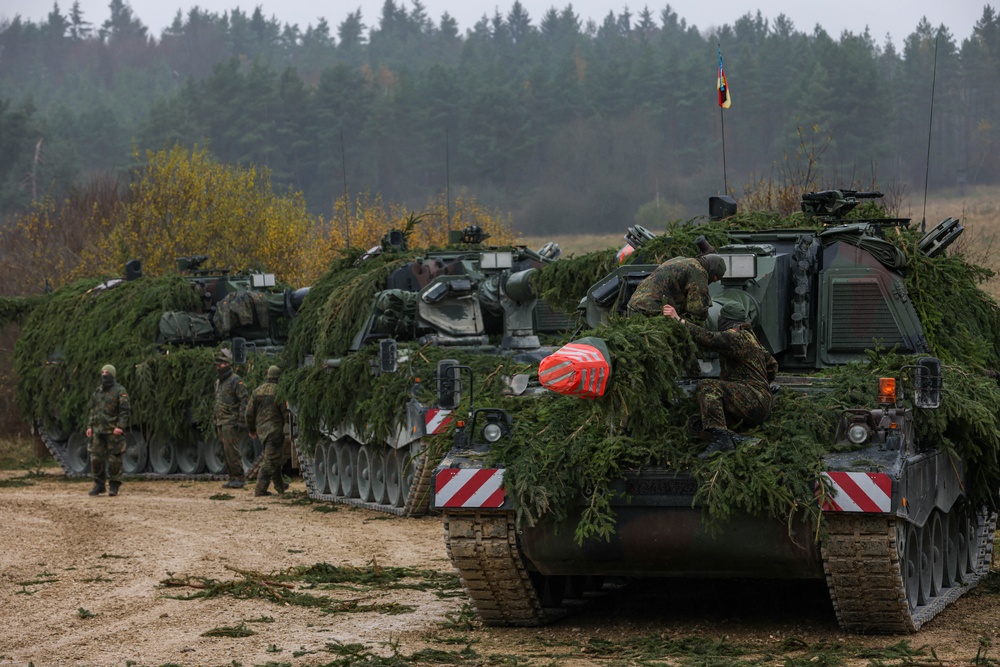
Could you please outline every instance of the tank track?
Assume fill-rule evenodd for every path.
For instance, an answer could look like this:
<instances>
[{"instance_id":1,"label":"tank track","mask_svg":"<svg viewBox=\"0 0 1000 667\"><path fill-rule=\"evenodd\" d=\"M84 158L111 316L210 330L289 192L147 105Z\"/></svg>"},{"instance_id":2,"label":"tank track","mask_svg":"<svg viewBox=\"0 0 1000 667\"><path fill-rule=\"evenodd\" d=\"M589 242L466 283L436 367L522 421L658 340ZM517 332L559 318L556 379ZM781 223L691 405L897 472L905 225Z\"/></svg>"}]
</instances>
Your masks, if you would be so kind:
<instances>
[{"instance_id":1,"label":"tank track","mask_svg":"<svg viewBox=\"0 0 1000 667\"><path fill-rule=\"evenodd\" d=\"M57 440L53 439L45 429L39 428L38 433L41 440L63 471L66 476L72 478L90 478L92 475L90 471L78 472L74 471L67 460L65 446ZM223 475L208 473L189 474L181 473L164 474L151 472L123 474L126 479L153 480L207 481L228 480L228 475Z\"/></svg>"},{"instance_id":2,"label":"tank track","mask_svg":"<svg viewBox=\"0 0 1000 667\"><path fill-rule=\"evenodd\" d=\"M68 477L83 477L88 475L73 472L66 458L64 446L59 444L59 442L53 439L45 429L38 429L39 436L45 446L61 468Z\"/></svg>"},{"instance_id":3,"label":"tank track","mask_svg":"<svg viewBox=\"0 0 1000 667\"><path fill-rule=\"evenodd\" d=\"M428 464L426 455L420 455L415 459L417 467L413 484L403 506L399 507L326 493L318 493L314 470L314 458L298 449L300 465L299 471L305 484L309 497L317 500L350 505L393 515L409 517L419 517L428 513L430 502L430 489L433 478L434 466Z\"/></svg>"},{"instance_id":4,"label":"tank track","mask_svg":"<svg viewBox=\"0 0 1000 667\"><path fill-rule=\"evenodd\" d=\"M555 620L556 616L541 606L540 600L517 546L513 512L484 514L455 514L446 512L444 516L444 536L448 555L458 570L467 593L472 600L483 623L489 626L537 626Z\"/></svg>"},{"instance_id":5,"label":"tank track","mask_svg":"<svg viewBox=\"0 0 1000 667\"><path fill-rule=\"evenodd\" d=\"M988 516L981 513L978 517L976 566L963 583L945 588L926 604L910 609L904 581L904 561L900 558L897 540L897 523L905 520L894 517L839 514L829 514L825 517L827 534L822 544L823 563L831 598L841 627L852 632L897 633L912 633L977 584L989 572L997 520L996 514Z\"/></svg>"}]
</instances>

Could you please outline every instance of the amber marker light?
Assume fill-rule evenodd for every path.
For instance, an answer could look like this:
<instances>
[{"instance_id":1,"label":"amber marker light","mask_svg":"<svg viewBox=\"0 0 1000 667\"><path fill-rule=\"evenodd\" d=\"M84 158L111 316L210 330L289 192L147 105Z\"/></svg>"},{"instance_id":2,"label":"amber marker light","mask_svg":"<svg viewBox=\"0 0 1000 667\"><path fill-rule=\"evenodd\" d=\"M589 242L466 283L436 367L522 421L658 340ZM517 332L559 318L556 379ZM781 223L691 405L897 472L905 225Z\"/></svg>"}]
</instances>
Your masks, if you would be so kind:
<instances>
[{"instance_id":1,"label":"amber marker light","mask_svg":"<svg viewBox=\"0 0 1000 667\"><path fill-rule=\"evenodd\" d=\"M879 378L878 397L878 402L882 404L887 404L894 403L896 399L896 378Z\"/></svg>"}]
</instances>

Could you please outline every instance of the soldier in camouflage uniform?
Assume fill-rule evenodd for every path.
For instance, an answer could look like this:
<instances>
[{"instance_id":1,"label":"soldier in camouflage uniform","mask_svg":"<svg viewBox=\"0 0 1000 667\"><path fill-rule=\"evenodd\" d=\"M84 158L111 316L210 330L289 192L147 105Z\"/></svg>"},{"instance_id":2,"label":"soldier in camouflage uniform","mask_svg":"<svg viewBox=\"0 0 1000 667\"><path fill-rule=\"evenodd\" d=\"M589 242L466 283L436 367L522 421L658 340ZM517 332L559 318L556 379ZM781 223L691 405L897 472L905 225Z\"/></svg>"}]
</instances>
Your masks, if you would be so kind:
<instances>
[{"instance_id":1,"label":"soldier in camouflage uniform","mask_svg":"<svg viewBox=\"0 0 1000 667\"><path fill-rule=\"evenodd\" d=\"M760 425L769 417L772 401L771 384L778 370L777 362L758 340L749 323L746 307L735 301L726 301L720 313L717 333L685 320L670 306L664 306L663 315L678 319L687 326L693 340L700 346L718 352L720 360L720 374L718 379L703 379L696 384L696 395L699 405L702 434L710 443L698 457L707 458L717 452L734 449L734 441L740 439L729 427Z\"/></svg>"},{"instance_id":2,"label":"soldier in camouflage uniform","mask_svg":"<svg viewBox=\"0 0 1000 667\"><path fill-rule=\"evenodd\" d=\"M242 488L245 484L245 474L243 468L240 447L246 435L244 424L244 418L248 397L247 389L240 377L233 372L230 358L220 353L215 359L217 378L215 385L214 423L224 450L229 478L222 488Z\"/></svg>"},{"instance_id":3,"label":"soldier in camouflage uniform","mask_svg":"<svg viewBox=\"0 0 1000 667\"><path fill-rule=\"evenodd\" d=\"M271 495L267 488L273 480L276 493L283 494L286 488L282 473L282 459L284 440L284 426L286 414L286 407L284 402L276 400L277 381L280 375L280 369L277 365L268 368L265 382L252 393L246 408L246 421L251 437L259 437L263 448L263 458L258 475L254 496L266 496Z\"/></svg>"},{"instance_id":4,"label":"soldier in camouflage uniform","mask_svg":"<svg viewBox=\"0 0 1000 667\"><path fill-rule=\"evenodd\" d=\"M90 439L89 448L94 485L88 494L94 496L105 492L105 479L110 479L109 497L118 495L122 480L122 456L125 450L125 429L129 427L131 410L127 390L115 381L116 369L110 364L101 367L101 385L92 396L86 435Z\"/></svg>"},{"instance_id":5,"label":"soldier in camouflage uniform","mask_svg":"<svg viewBox=\"0 0 1000 667\"><path fill-rule=\"evenodd\" d=\"M628 311L630 315L637 313L653 316L660 315L664 305L672 305L682 316L702 323L712 302L709 292L709 285L721 279L725 273L726 267L724 260L718 254L707 254L694 258L675 257L661 264L639 284L628 303Z\"/></svg>"}]
</instances>

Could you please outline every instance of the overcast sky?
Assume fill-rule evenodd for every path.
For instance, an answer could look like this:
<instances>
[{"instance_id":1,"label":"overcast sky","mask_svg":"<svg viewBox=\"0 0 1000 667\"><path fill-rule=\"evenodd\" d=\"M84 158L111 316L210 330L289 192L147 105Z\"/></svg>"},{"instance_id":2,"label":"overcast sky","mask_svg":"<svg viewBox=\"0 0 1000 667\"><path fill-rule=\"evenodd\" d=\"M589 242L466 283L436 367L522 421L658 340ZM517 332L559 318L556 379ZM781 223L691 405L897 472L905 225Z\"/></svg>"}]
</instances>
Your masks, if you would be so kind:
<instances>
[{"instance_id":1,"label":"overcast sky","mask_svg":"<svg viewBox=\"0 0 1000 667\"><path fill-rule=\"evenodd\" d=\"M887 33L898 48L924 16L934 28L943 23L959 43L970 35L975 22L981 18L986 3L979 0L839 0L835 3L812 0L671 0L669 4L679 17L703 31L726 24L733 24L740 16L760 10L764 18L772 20L782 13L791 19L797 30L809 33L818 22L835 39L845 30L860 34L867 26L878 44L884 44ZM335 36L337 27L350 12L360 8L365 24L370 27L377 24L384 0L235 0L127 0L134 13L156 37L171 23L179 8L185 13L193 6L216 13L238 8L249 14L259 5L268 18L274 17L281 23L295 23L303 30L310 24L315 25L320 17L326 18ZM598 23L611 11L617 14L628 8L634 15L647 5L659 24L659 15L668 2L604 0L520 0L536 26L549 7L561 9L571 4L582 20L593 19ZM515 1L423 0L428 16L437 24L444 11L456 19L463 33L485 15L492 16L498 8L504 16ZM53 7L53 0L0 0L0 21L18 16L36 23L42 22ZM85 19L98 26L109 17L109 0L79 0ZM63 14L67 14L74 0L60 0L58 4ZM411 9L412 0L396 0L397 4ZM994 0L991 4L996 10L998 3Z\"/></svg>"}]
</instances>

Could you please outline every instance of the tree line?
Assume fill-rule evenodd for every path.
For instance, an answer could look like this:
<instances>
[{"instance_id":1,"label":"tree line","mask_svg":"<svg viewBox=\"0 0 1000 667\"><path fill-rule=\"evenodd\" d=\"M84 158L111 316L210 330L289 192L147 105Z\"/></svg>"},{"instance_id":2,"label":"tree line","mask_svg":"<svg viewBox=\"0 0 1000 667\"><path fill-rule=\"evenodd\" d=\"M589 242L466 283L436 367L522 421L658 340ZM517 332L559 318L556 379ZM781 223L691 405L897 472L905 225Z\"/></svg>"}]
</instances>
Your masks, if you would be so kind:
<instances>
[{"instance_id":1,"label":"tree line","mask_svg":"<svg viewBox=\"0 0 1000 667\"><path fill-rule=\"evenodd\" d=\"M941 188L1000 181L1000 16L987 4L970 37L958 43L948 30L922 20L899 46L878 43L868 31L831 36L820 27L802 33L783 15L773 19L749 13L707 34L698 31L671 9L611 12L601 21L582 21L569 5L532 18L518 1L462 32L449 14L434 22L418 0L407 6L386 0L376 23L367 27L359 9L333 29L324 19L304 29L236 9L220 14L192 8L155 39L123 0L111 0L108 19L90 23L76 4L65 14L57 4L40 24L16 18L0 25L0 214L18 212L46 195L58 198L103 173L126 174L146 150L201 146L225 163L267 167L276 186L301 191L313 214L328 214L346 193L372 192L418 208L444 191L473 195L485 205L512 212L516 227L533 232L616 231L634 222L637 210L653 205L674 217L704 213L707 196L795 172L825 173L825 181L902 189ZM722 112L716 102L717 51L721 46L734 104Z\"/></svg>"}]
</instances>

